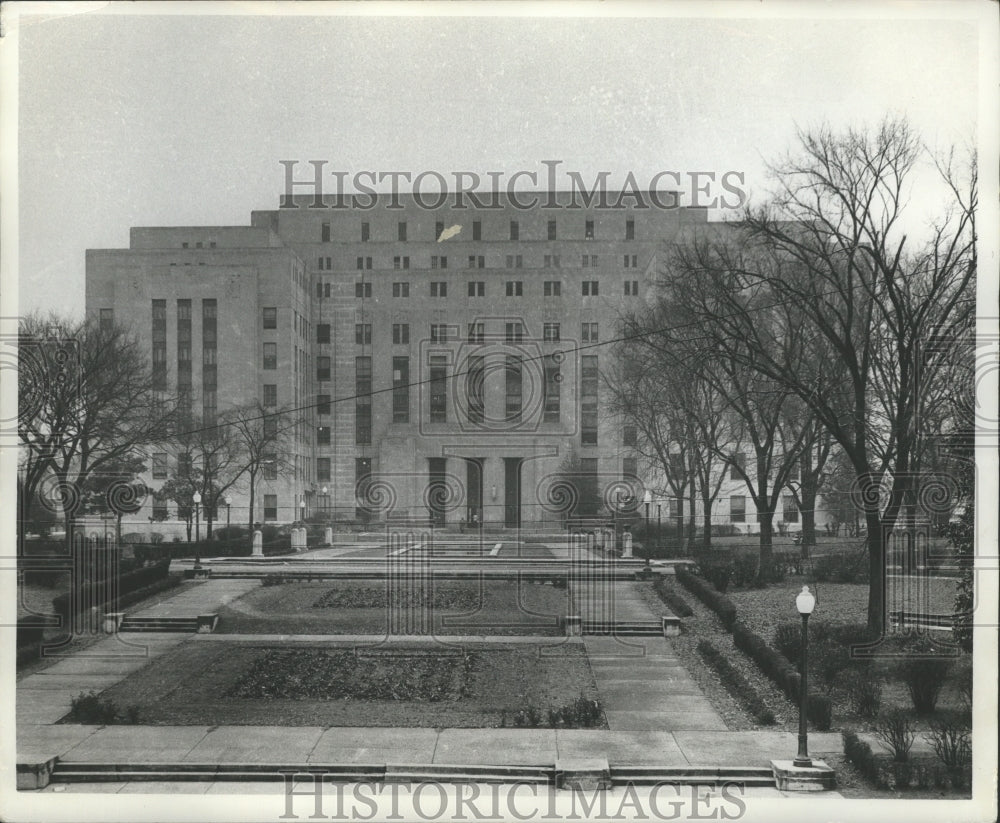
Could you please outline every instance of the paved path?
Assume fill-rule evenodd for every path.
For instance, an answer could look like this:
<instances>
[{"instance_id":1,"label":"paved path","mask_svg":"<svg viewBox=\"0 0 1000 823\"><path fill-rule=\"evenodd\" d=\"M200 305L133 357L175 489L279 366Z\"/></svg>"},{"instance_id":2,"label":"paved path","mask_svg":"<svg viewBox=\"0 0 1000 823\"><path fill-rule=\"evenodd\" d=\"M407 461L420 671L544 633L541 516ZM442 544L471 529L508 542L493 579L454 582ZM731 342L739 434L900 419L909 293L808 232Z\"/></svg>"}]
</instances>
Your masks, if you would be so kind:
<instances>
[{"instance_id":1,"label":"paved path","mask_svg":"<svg viewBox=\"0 0 1000 823\"><path fill-rule=\"evenodd\" d=\"M241 597L261 584L258 579L226 579L212 580L196 581L183 584L179 592L154 604L135 612L127 611L129 617L195 617L201 614L213 613L221 606Z\"/></svg>"}]
</instances>

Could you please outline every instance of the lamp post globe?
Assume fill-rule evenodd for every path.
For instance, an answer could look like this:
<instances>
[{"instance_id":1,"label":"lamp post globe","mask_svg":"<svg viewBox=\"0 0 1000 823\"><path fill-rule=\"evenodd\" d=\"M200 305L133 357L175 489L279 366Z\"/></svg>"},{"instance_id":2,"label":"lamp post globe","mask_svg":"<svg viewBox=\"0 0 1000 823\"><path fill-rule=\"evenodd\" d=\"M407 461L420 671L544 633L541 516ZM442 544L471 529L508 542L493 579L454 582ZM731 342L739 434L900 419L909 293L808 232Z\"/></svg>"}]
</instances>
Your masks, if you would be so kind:
<instances>
[{"instance_id":1,"label":"lamp post globe","mask_svg":"<svg viewBox=\"0 0 1000 823\"><path fill-rule=\"evenodd\" d=\"M196 547L195 569L201 569L200 558L200 506L202 499L201 494L196 490L191 498L194 504L194 509L196 525L195 537Z\"/></svg>"}]
</instances>

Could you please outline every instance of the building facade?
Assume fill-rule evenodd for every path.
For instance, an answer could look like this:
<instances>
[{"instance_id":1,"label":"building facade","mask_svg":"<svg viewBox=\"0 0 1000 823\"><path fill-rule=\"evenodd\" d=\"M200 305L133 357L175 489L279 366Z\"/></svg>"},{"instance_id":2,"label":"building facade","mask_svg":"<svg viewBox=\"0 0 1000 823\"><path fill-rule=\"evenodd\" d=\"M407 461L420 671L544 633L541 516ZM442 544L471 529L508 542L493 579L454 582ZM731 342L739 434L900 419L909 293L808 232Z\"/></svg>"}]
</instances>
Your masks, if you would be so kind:
<instances>
[{"instance_id":1,"label":"building facade","mask_svg":"<svg viewBox=\"0 0 1000 823\"><path fill-rule=\"evenodd\" d=\"M267 475L258 483L253 521L287 522L318 515L334 521L410 519L440 523L477 522L513 526L559 522L568 511L558 483L569 467L604 497L620 478L637 475L633 430L609 413L600 373L609 367L618 318L647 299L659 247L708 224L705 209L651 207L637 198L620 197L616 208L588 208L577 193L551 193L529 209L500 195L455 199L432 209L406 195L371 197L371 208L347 208L338 202L319 208L311 196L286 200L279 209L253 212L248 227L133 228L128 250L88 250L86 298L89 315L131 322L150 352L156 384L209 422L226 407L257 402L294 423L288 470ZM148 487L156 490L170 474L177 458L165 449L151 455ZM248 489L234 488L233 520L247 522Z\"/></svg>"}]
</instances>

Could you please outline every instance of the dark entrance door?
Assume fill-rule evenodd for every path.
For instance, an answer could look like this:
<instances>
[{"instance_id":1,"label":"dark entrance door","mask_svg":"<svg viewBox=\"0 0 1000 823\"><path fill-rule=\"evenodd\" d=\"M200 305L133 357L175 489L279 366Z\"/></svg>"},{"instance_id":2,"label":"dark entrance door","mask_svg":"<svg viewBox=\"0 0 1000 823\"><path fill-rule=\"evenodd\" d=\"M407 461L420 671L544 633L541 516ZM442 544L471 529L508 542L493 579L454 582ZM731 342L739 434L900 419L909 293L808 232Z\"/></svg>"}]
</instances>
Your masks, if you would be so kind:
<instances>
[{"instance_id":1,"label":"dark entrance door","mask_svg":"<svg viewBox=\"0 0 1000 823\"><path fill-rule=\"evenodd\" d=\"M505 489L505 515L504 522L506 527L519 527L521 523L521 471L522 459L518 457L504 457Z\"/></svg>"},{"instance_id":2,"label":"dark entrance door","mask_svg":"<svg viewBox=\"0 0 1000 823\"><path fill-rule=\"evenodd\" d=\"M446 474L446 458L428 458L429 470L427 499L431 523L435 526L443 526L445 522L445 513L444 506L447 499Z\"/></svg>"},{"instance_id":3,"label":"dark entrance door","mask_svg":"<svg viewBox=\"0 0 1000 823\"><path fill-rule=\"evenodd\" d=\"M483 475L481 458L466 458L466 476L467 522L474 527L483 523Z\"/></svg>"}]
</instances>

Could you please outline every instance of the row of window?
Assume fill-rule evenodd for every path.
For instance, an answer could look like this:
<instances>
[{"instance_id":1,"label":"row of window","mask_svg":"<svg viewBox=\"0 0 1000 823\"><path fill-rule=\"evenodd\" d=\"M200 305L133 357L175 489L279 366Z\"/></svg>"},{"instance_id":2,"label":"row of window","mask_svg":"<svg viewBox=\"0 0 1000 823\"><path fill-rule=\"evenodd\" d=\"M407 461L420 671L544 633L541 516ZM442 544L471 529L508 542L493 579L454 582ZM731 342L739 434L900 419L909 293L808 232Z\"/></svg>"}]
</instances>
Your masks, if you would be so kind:
<instances>
[{"instance_id":1,"label":"row of window","mask_svg":"<svg viewBox=\"0 0 1000 823\"><path fill-rule=\"evenodd\" d=\"M585 218L582 227L582 239L591 240L596 239L596 225L594 219ZM490 239L508 239L514 241L521 240L520 223L516 220L509 220L508 231L505 238L496 237ZM409 240L408 221L398 221L395 240L405 242ZM558 220L552 219L547 222L546 240L558 240ZM369 222L361 222L360 227L360 242L368 242L374 240ZM635 240L635 221L629 217L624 223L624 240ZM481 220L473 220L472 225L472 241L483 241L483 225ZM320 242L332 242L332 227L330 222L322 222ZM445 222L436 221L433 236L427 240L440 241L446 230Z\"/></svg>"},{"instance_id":2,"label":"row of window","mask_svg":"<svg viewBox=\"0 0 1000 823\"><path fill-rule=\"evenodd\" d=\"M504 282L504 292L506 297L525 297L524 280L514 280ZM466 297L481 298L486 297L486 281L467 281ZM542 297L562 297L562 281L542 281ZM429 296L433 298L448 298L448 281L429 281ZM600 280L585 280L580 283L582 297L595 297L600 295ZM411 291L409 281L392 282L392 297L397 298L409 298ZM368 281L355 282L355 297L361 299L373 297L372 283ZM627 280L623 282L623 296L637 297L639 293L639 280ZM317 284L317 291L329 296L329 284Z\"/></svg>"},{"instance_id":3,"label":"row of window","mask_svg":"<svg viewBox=\"0 0 1000 823\"><path fill-rule=\"evenodd\" d=\"M505 255L503 267L499 264L488 266L492 268L521 269L525 267L523 254ZM392 268L396 270L410 270L412 258L408 255L395 255L392 259ZM485 255L468 255L466 269L483 269L488 268ZM430 270L449 269L449 257L441 255L432 255L430 259ZM356 270L372 270L376 268L372 256L357 256L356 261ZM598 254L583 254L581 258L581 268L597 268L600 264ZM319 256L317 260L317 269L321 271L333 271L333 256ZM543 257L543 268L561 268L561 256L548 254ZM626 253L623 257L623 268L630 269L638 268L638 255Z\"/></svg>"}]
</instances>

